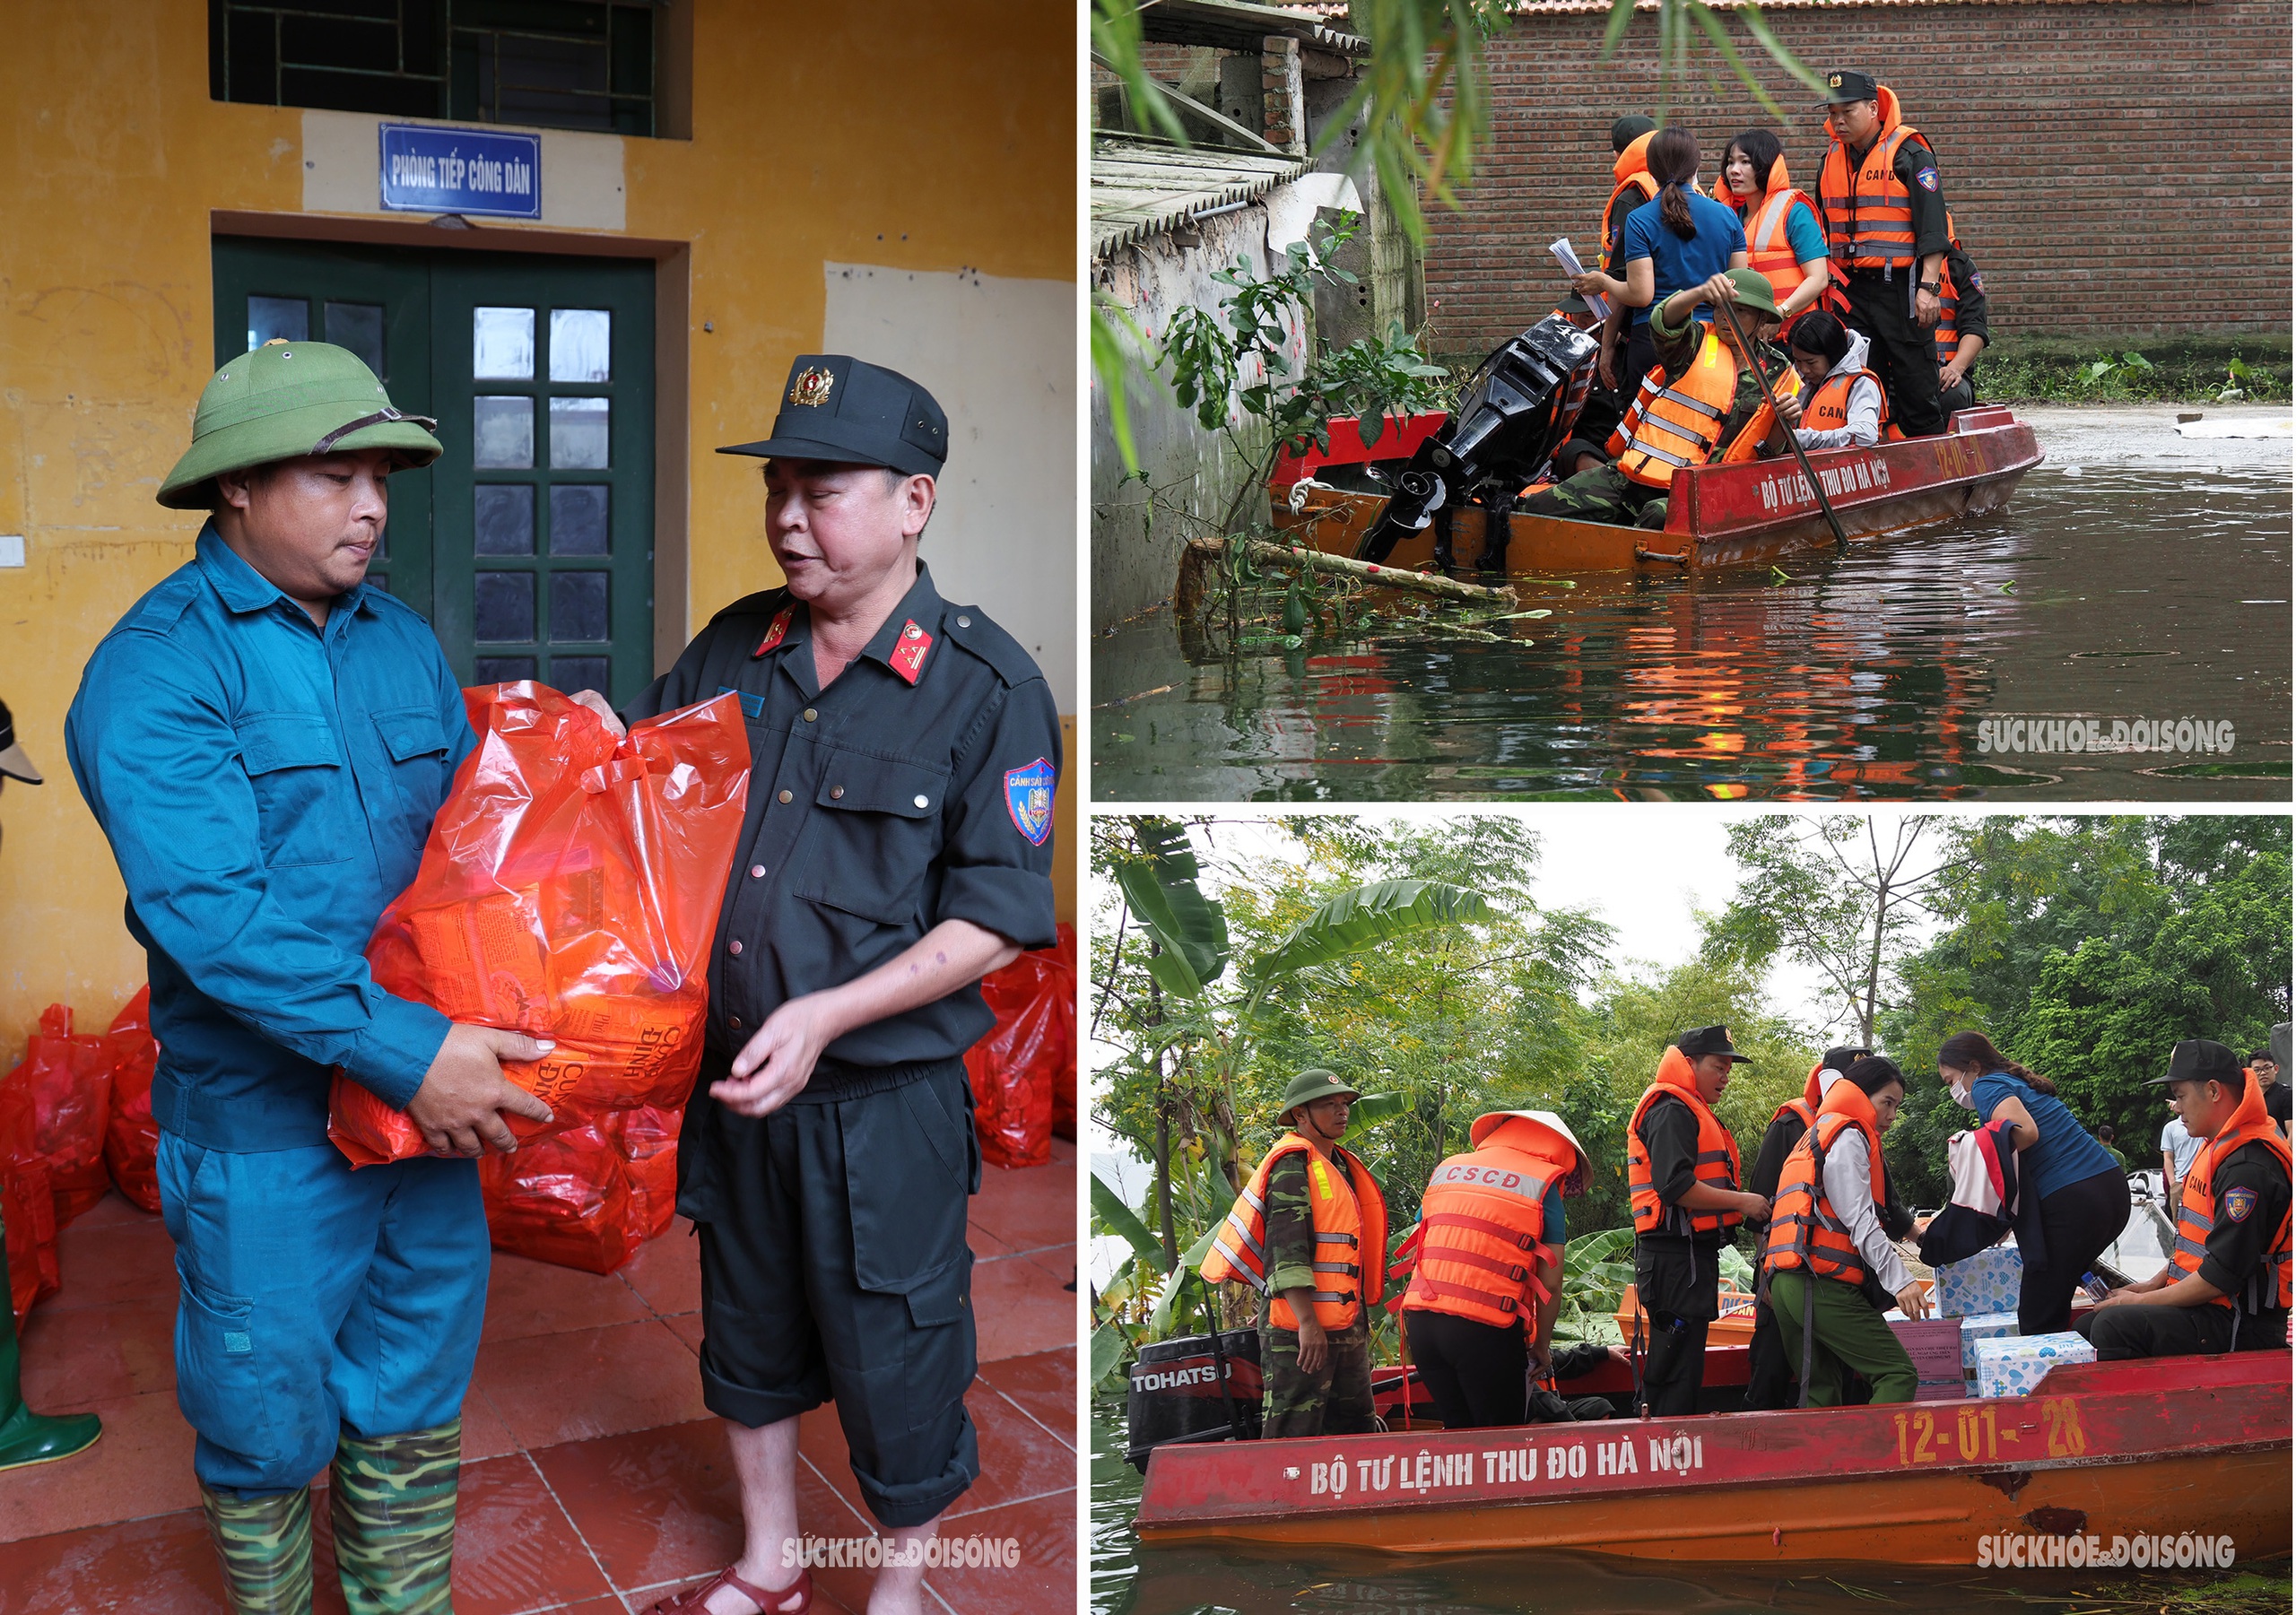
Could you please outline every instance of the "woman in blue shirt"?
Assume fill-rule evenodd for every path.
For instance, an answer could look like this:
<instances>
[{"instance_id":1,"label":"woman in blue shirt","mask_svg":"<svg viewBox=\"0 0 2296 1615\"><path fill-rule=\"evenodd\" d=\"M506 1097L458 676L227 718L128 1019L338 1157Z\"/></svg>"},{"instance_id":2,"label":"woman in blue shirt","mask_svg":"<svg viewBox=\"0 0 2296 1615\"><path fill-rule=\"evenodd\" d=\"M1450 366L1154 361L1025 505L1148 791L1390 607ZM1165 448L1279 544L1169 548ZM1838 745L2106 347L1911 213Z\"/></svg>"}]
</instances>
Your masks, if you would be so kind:
<instances>
[{"instance_id":1,"label":"woman in blue shirt","mask_svg":"<svg viewBox=\"0 0 2296 1615\"><path fill-rule=\"evenodd\" d=\"M2131 1205L2126 1177L2104 1148L2056 1097L2055 1084L2003 1055L1983 1033L1964 1030L1947 1038L1938 1052L1938 1072L1955 1100L1987 1122L2007 1121L2018 1155L2024 1194L2037 1201L2044 1251L2039 1261L2025 1254L2018 1312L2021 1334L2063 1332L2071 1326L2071 1298L2080 1281L2127 1224Z\"/></svg>"},{"instance_id":2,"label":"woman in blue shirt","mask_svg":"<svg viewBox=\"0 0 2296 1615\"><path fill-rule=\"evenodd\" d=\"M1655 135L1648 150L1648 169L1662 187L1657 196L1629 215L1624 230L1623 280L1595 271L1574 278L1571 284L1582 296L1591 291L1619 299L1630 311L1631 325L1622 376L1614 352L1606 345L1601 356L1599 377L1605 386L1631 386L1658 360L1648 323L1652 307L1673 293L1701 285L1724 270L1744 267L1748 260L1744 228L1735 211L1696 191L1700 151L1689 131L1667 127Z\"/></svg>"}]
</instances>

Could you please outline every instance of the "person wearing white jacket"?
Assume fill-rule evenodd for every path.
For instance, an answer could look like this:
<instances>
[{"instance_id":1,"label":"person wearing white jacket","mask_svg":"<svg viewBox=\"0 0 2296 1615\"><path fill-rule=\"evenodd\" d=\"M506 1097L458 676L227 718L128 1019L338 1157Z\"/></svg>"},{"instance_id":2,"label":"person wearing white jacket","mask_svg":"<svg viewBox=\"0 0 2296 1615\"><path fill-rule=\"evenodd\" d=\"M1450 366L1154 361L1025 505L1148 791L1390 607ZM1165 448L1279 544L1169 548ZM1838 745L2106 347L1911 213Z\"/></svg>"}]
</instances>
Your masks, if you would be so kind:
<instances>
[{"instance_id":1,"label":"person wearing white jacket","mask_svg":"<svg viewBox=\"0 0 2296 1615\"><path fill-rule=\"evenodd\" d=\"M1866 366L1869 339L1821 309L1803 315L1791 329L1789 355L1805 390L1799 400L1788 400L1788 413L1796 418L1796 436L1805 450L1873 447L1885 436L1889 419L1887 398L1881 381Z\"/></svg>"}]
</instances>

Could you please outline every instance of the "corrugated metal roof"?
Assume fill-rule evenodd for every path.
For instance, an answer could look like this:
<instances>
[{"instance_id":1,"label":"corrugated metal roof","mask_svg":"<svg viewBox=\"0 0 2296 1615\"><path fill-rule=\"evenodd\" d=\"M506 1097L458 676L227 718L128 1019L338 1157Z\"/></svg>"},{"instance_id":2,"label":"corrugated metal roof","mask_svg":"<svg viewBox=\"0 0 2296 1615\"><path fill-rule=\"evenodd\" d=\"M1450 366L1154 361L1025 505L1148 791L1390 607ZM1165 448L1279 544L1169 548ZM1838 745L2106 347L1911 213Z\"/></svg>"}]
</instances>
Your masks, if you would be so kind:
<instances>
[{"instance_id":1,"label":"corrugated metal roof","mask_svg":"<svg viewBox=\"0 0 2296 1615\"><path fill-rule=\"evenodd\" d=\"M1164 144L1096 137L1091 161L1091 206L1093 256L1102 257L1123 247L1172 229L1197 213L1257 198L1309 170L1308 160L1197 147L1185 150Z\"/></svg>"},{"instance_id":2,"label":"corrugated metal roof","mask_svg":"<svg viewBox=\"0 0 2296 1615\"><path fill-rule=\"evenodd\" d=\"M1144 0L1139 10L1144 39L1151 42L1205 46L1257 52L1266 36L1283 35L1297 38L1304 44L1352 56L1369 54L1369 42L1358 35L1328 25L1324 18L1348 16L1344 4L1331 10L1245 3L1241 0Z\"/></svg>"}]
</instances>

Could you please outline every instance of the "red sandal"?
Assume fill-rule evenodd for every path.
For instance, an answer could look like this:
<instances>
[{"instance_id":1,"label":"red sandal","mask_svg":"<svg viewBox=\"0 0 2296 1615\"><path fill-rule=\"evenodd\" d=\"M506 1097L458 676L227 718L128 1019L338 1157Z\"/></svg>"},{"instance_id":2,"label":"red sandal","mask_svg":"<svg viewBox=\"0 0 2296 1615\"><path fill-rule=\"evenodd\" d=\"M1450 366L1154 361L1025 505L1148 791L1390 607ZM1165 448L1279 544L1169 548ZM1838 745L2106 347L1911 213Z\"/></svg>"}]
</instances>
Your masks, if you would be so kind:
<instances>
[{"instance_id":1,"label":"red sandal","mask_svg":"<svg viewBox=\"0 0 2296 1615\"><path fill-rule=\"evenodd\" d=\"M801 1567L798 1577L790 1585L777 1591L769 1591L746 1583L731 1566L712 1579L650 1606L646 1615L707 1615L707 1599L720 1587L729 1587L747 1598L767 1615L805 1615L813 1602L813 1589L809 1569ZM794 1595L796 1602L787 1602Z\"/></svg>"}]
</instances>

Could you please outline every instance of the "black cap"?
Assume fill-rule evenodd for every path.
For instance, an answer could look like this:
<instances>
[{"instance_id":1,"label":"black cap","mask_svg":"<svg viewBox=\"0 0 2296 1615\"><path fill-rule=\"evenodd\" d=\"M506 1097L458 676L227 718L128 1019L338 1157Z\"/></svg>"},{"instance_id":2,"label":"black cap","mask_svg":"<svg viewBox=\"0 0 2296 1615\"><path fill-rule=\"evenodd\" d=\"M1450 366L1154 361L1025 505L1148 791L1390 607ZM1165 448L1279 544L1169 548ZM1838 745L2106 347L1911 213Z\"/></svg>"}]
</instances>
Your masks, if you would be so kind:
<instances>
[{"instance_id":1,"label":"black cap","mask_svg":"<svg viewBox=\"0 0 2296 1615\"><path fill-rule=\"evenodd\" d=\"M1641 115L1627 115L1615 119L1611 129L1611 139L1614 154L1622 154L1635 139L1658 126L1654 119Z\"/></svg>"},{"instance_id":2,"label":"black cap","mask_svg":"<svg viewBox=\"0 0 2296 1615\"><path fill-rule=\"evenodd\" d=\"M1828 74L1825 80L1826 96L1818 105L1822 107L1879 99L1879 85L1870 74L1854 70L1840 70Z\"/></svg>"},{"instance_id":3,"label":"black cap","mask_svg":"<svg viewBox=\"0 0 2296 1615\"><path fill-rule=\"evenodd\" d=\"M15 739L12 716L4 703L0 703L0 775L28 784L38 785L44 783L42 776Z\"/></svg>"},{"instance_id":4,"label":"black cap","mask_svg":"<svg viewBox=\"0 0 2296 1615\"><path fill-rule=\"evenodd\" d=\"M1853 1046L1837 1046L1827 1050L1820 1063L1820 1068L1831 1070L1847 1074L1857 1060L1871 1056L1873 1052L1870 1048Z\"/></svg>"},{"instance_id":5,"label":"black cap","mask_svg":"<svg viewBox=\"0 0 2296 1615\"><path fill-rule=\"evenodd\" d=\"M1685 1055L1694 1059L1701 1055L1726 1055L1735 1063L1751 1063L1751 1057L1737 1054L1733 1047L1726 1026L1720 1024L1688 1029L1676 1039L1675 1045Z\"/></svg>"},{"instance_id":6,"label":"black cap","mask_svg":"<svg viewBox=\"0 0 2296 1615\"><path fill-rule=\"evenodd\" d=\"M898 372L844 355L804 354L793 362L771 438L718 448L719 453L832 461L884 466L907 474L938 475L948 456L947 416L926 388Z\"/></svg>"},{"instance_id":7,"label":"black cap","mask_svg":"<svg viewBox=\"0 0 2296 1615\"><path fill-rule=\"evenodd\" d=\"M2230 1047L2208 1039L2185 1039L2173 1046L2167 1075L2148 1080L2148 1085L2163 1085L2188 1081L2215 1081L2230 1088L2240 1086L2244 1081L2240 1060Z\"/></svg>"}]
</instances>

